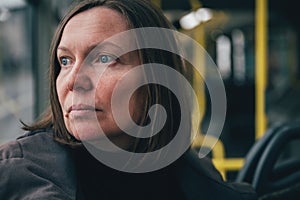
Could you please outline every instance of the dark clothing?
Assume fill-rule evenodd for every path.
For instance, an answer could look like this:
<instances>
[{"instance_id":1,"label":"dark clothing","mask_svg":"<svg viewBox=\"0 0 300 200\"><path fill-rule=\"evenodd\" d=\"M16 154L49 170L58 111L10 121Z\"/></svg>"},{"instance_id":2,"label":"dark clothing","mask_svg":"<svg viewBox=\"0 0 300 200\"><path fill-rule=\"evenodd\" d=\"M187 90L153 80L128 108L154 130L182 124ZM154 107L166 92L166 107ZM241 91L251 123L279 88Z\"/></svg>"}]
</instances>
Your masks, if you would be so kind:
<instances>
[{"instance_id":1,"label":"dark clothing","mask_svg":"<svg viewBox=\"0 0 300 200\"><path fill-rule=\"evenodd\" d=\"M162 199L167 200L192 200L196 199L207 200L216 200L221 199L228 200L257 199L255 192L249 185L238 183L228 183L223 181L220 175L211 163L209 159L199 159L196 153L191 150L187 151L183 156L172 164L162 169L153 172L145 173L126 173L112 169L104 165L97 160L83 147L74 148L54 142L51 131L45 132L39 132L29 133L11 142L0 147L0 199L61 199L65 200L70 199L129 199L158 200Z\"/></svg>"},{"instance_id":2,"label":"dark clothing","mask_svg":"<svg viewBox=\"0 0 300 200\"><path fill-rule=\"evenodd\" d=\"M53 200L60 199L69 200L73 199L76 194L76 182L74 165L67 148L53 141L51 132L37 132L28 135L4 145L0 149L0 199L6 200L15 199L33 199L42 200L49 199Z\"/></svg>"}]
</instances>

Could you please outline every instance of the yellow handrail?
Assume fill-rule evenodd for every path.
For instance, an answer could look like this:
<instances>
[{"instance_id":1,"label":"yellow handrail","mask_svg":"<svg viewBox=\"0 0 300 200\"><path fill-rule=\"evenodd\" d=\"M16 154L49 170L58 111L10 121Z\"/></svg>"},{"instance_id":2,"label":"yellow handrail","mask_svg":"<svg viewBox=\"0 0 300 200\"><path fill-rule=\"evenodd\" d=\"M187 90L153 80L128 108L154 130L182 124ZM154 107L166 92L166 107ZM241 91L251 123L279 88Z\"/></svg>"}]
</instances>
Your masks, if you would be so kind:
<instances>
[{"instance_id":1,"label":"yellow handrail","mask_svg":"<svg viewBox=\"0 0 300 200\"><path fill-rule=\"evenodd\" d=\"M161 0L151 0L152 3L158 7L161 8Z\"/></svg>"},{"instance_id":2,"label":"yellow handrail","mask_svg":"<svg viewBox=\"0 0 300 200\"><path fill-rule=\"evenodd\" d=\"M194 141L192 145L192 148L197 149L204 147L211 148L213 145L212 152L212 160L215 166L221 174L224 180L226 180L226 172L229 171L237 171L242 167L244 163L244 159L242 158L226 158L225 151L225 149L223 143L219 139L216 144L215 141L216 139L211 136L200 134L198 134ZM205 136L205 143L203 143L204 139Z\"/></svg>"},{"instance_id":3,"label":"yellow handrail","mask_svg":"<svg viewBox=\"0 0 300 200\"><path fill-rule=\"evenodd\" d=\"M267 124L267 119L265 111L265 94L267 74L266 75L267 69L267 0L256 0L256 18L255 25L256 23L255 42L255 74L256 80L255 84L256 90L256 116L255 120L256 124L256 140L262 137L266 130Z\"/></svg>"},{"instance_id":4,"label":"yellow handrail","mask_svg":"<svg viewBox=\"0 0 300 200\"><path fill-rule=\"evenodd\" d=\"M256 139L259 139L265 133L267 126L267 119L265 109L265 94L267 74L267 9L267 0L256 0L256 19L255 23L256 27L255 33L255 42L256 46L255 53L255 69L256 85L255 83L256 91L256 116L255 120L256 124L255 135ZM220 140L213 146L212 153L212 161L223 177L226 181L226 171L238 171L244 164L244 158L226 158L224 146L222 142ZM207 144L202 144L203 142L204 135L200 133L197 137L192 145L193 148L207 147L211 148L210 140L206 140ZM199 26L201 27L197 27L196 34L193 36L203 37L204 31L201 35L199 33L203 27ZM196 40L204 42L205 40L202 38L195 38ZM196 1L190 0L193 4L195 9ZM205 105L200 105L201 108L205 107ZM211 138L211 141L215 141L215 139Z\"/></svg>"},{"instance_id":5,"label":"yellow handrail","mask_svg":"<svg viewBox=\"0 0 300 200\"><path fill-rule=\"evenodd\" d=\"M190 5L192 9L192 10L196 10L200 8L201 6L202 8L202 6L199 0L189 0Z\"/></svg>"}]
</instances>

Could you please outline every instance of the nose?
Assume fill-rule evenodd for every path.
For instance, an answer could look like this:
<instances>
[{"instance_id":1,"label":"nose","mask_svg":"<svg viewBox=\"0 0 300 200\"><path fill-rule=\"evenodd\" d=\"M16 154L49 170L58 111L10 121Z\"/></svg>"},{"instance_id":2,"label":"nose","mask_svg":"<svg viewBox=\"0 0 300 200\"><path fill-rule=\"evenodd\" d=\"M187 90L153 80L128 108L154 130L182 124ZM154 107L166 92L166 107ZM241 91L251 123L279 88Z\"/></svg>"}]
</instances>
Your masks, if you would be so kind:
<instances>
[{"instance_id":1,"label":"nose","mask_svg":"<svg viewBox=\"0 0 300 200\"><path fill-rule=\"evenodd\" d=\"M90 76L86 68L86 66L77 66L79 67L73 66L73 68L70 74L69 74L67 86L70 91L82 92L86 92L92 90L93 86L93 84Z\"/></svg>"}]
</instances>

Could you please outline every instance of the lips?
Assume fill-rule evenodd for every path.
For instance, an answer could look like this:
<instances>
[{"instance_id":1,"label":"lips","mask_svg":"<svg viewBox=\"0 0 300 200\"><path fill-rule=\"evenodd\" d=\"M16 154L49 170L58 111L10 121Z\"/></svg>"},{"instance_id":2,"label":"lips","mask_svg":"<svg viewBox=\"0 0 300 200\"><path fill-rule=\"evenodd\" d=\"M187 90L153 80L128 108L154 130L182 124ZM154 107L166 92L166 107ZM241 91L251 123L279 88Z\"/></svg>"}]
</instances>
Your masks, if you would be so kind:
<instances>
[{"instance_id":1,"label":"lips","mask_svg":"<svg viewBox=\"0 0 300 200\"><path fill-rule=\"evenodd\" d=\"M67 113L69 113L73 111L101 111L101 109L99 109L94 106L83 104L77 104L79 105L74 105L70 106L67 110Z\"/></svg>"}]
</instances>

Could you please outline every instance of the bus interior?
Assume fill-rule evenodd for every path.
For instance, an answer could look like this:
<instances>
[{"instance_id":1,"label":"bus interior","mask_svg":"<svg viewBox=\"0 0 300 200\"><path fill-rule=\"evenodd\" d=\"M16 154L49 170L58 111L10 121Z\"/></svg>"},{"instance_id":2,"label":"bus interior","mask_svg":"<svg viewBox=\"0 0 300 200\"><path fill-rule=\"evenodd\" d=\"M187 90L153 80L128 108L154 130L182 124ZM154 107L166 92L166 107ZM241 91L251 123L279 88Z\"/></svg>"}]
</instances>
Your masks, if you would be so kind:
<instances>
[{"instance_id":1,"label":"bus interior","mask_svg":"<svg viewBox=\"0 0 300 200\"><path fill-rule=\"evenodd\" d=\"M300 22L298 18L296 2L291 0L240 0L151 0L154 4L162 9L165 15L179 32L184 33L199 43L208 53L216 64L225 87L227 103L226 116L221 135L209 155L224 178L229 181L246 181L252 184L262 199L271 198L274 193L284 199L292 199L299 192L300 184L300 122L300 50ZM48 65L48 51L50 44L50 40L57 24L73 1L69 0L0 0L0 122L1 126L0 145L22 134L20 119L26 123L30 123L39 116L47 105L48 81L47 77ZM199 87L201 91L201 106L204 111L199 129L199 135L193 143L192 148L199 149L203 144L203 138L210 122L211 113L211 104L209 92L204 84Z\"/></svg>"}]
</instances>

